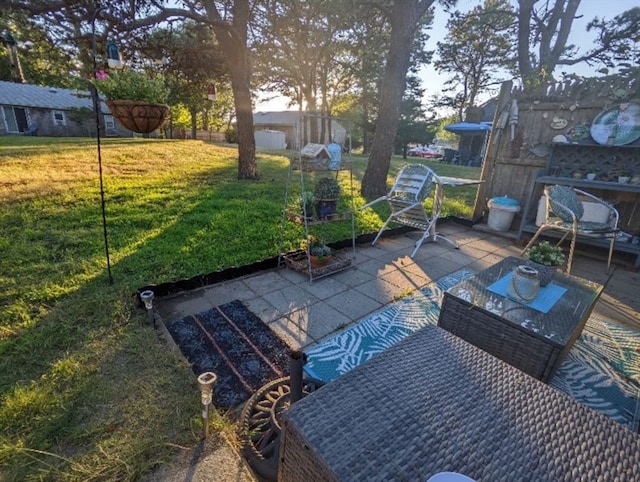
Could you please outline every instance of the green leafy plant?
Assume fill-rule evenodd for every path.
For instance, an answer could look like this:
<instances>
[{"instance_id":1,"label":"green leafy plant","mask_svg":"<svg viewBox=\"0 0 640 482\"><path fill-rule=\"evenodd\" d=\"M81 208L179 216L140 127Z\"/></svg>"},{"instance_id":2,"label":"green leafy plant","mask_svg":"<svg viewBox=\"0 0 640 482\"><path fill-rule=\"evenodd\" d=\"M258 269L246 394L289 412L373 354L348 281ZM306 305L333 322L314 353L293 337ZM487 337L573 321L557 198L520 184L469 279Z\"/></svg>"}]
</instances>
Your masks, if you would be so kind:
<instances>
[{"instance_id":1,"label":"green leafy plant","mask_svg":"<svg viewBox=\"0 0 640 482\"><path fill-rule=\"evenodd\" d=\"M331 178L321 178L316 182L313 193L317 201L318 200L331 200L338 199L340 195L340 185L335 179Z\"/></svg>"},{"instance_id":2,"label":"green leafy plant","mask_svg":"<svg viewBox=\"0 0 640 482\"><path fill-rule=\"evenodd\" d=\"M548 241L541 241L540 243L528 249L526 253L529 260L547 266L559 266L563 264L565 260L565 256L560 246L552 246Z\"/></svg>"},{"instance_id":3,"label":"green leafy plant","mask_svg":"<svg viewBox=\"0 0 640 482\"><path fill-rule=\"evenodd\" d=\"M237 131L235 128L231 127L231 128L227 129L224 134L225 138L225 142L232 144L237 144L238 142L238 136Z\"/></svg>"},{"instance_id":4,"label":"green leafy plant","mask_svg":"<svg viewBox=\"0 0 640 482\"><path fill-rule=\"evenodd\" d=\"M82 107L78 108L73 108L69 110L69 119L73 121L78 123L82 123L92 118L93 118L94 114L93 110L87 107Z\"/></svg>"},{"instance_id":5,"label":"green leafy plant","mask_svg":"<svg viewBox=\"0 0 640 482\"><path fill-rule=\"evenodd\" d=\"M324 242L315 236L309 234L307 242L307 247L309 255L316 256L318 260L322 260L327 257L332 255L333 252L331 248L325 245Z\"/></svg>"},{"instance_id":6,"label":"green leafy plant","mask_svg":"<svg viewBox=\"0 0 640 482\"><path fill-rule=\"evenodd\" d=\"M167 102L169 92L169 88L165 85L164 78L160 75L152 77L146 74L131 70L108 73L101 71L96 74L95 84L98 91L104 95L108 100L134 100L151 103L156 103L163 104Z\"/></svg>"},{"instance_id":7,"label":"green leafy plant","mask_svg":"<svg viewBox=\"0 0 640 482\"><path fill-rule=\"evenodd\" d=\"M308 217L312 217L313 215L315 199L313 192L309 191L304 191L300 199L300 211L302 215L306 214Z\"/></svg>"}]
</instances>

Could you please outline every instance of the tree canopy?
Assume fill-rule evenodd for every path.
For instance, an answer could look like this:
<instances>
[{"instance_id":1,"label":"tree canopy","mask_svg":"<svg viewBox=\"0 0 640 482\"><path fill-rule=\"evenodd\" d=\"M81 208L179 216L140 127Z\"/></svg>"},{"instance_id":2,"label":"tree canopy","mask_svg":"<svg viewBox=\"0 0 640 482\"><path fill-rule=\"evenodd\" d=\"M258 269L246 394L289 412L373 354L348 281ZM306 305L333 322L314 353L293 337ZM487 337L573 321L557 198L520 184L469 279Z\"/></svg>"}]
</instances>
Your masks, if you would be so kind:
<instances>
[{"instance_id":1,"label":"tree canopy","mask_svg":"<svg viewBox=\"0 0 640 482\"><path fill-rule=\"evenodd\" d=\"M478 95L499 83L506 73L514 70L514 57L511 53L512 43L515 36L515 26L512 15L513 9L508 0L485 0L483 5L477 6L467 13L456 11L452 13L447 23L448 33L445 38L437 43L437 59L433 62L437 71L450 75L444 85L440 105L449 106L456 110L459 122L463 120L465 109L477 105Z\"/></svg>"},{"instance_id":2,"label":"tree canopy","mask_svg":"<svg viewBox=\"0 0 640 482\"><path fill-rule=\"evenodd\" d=\"M435 67L449 75L444 102L462 111L476 103L479 95L503 77L518 76L527 87L553 79L560 68L583 62L607 68L629 69L637 65L640 6L611 19L592 19L587 28L596 35L596 42L588 47L571 45L568 38L579 12L580 0L489 0L465 13L452 10L456 0L312 0L298 3L279 0L168 1L158 0L114 0L99 8L95 2L4 0L0 31L15 36L25 75L30 83L80 87L92 71L92 44L101 52L108 38L118 42L128 58L140 60L153 54L146 49L159 50L171 61L163 69L173 85L173 101L188 106L194 127L196 119L209 119L213 108L204 97L204 84L219 78L221 90L231 91L237 124L239 179L257 178L252 107L253 96L260 86L286 95L302 109L353 118L364 152L370 152L369 163L363 182L364 195L378 195L384 192L387 172L399 125L403 131L423 122L420 111L421 98L406 79L431 58L423 46L433 17L433 7L444 8L449 16L447 38L440 39ZM10 78L7 50L0 50L0 76ZM222 106L228 123L231 116L228 106Z\"/></svg>"}]
</instances>

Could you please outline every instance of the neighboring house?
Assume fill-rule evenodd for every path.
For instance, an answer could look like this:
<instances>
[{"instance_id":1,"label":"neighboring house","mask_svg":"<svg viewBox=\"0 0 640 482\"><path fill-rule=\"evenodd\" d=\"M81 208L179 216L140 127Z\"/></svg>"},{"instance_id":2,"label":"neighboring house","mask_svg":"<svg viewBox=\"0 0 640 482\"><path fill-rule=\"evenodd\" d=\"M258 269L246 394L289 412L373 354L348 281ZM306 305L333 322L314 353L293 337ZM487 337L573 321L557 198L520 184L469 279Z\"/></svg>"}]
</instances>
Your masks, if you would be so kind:
<instances>
[{"instance_id":1,"label":"neighboring house","mask_svg":"<svg viewBox=\"0 0 640 482\"><path fill-rule=\"evenodd\" d=\"M479 106L482 108L482 115L479 122L487 122L492 123L494 119L495 113L497 106L497 97L493 97L484 103Z\"/></svg>"},{"instance_id":2,"label":"neighboring house","mask_svg":"<svg viewBox=\"0 0 640 482\"><path fill-rule=\"evenodd\" d=\"M344 126L336 120L332 119L329 132L329 126L325 124L325 139L319 139L322 129L320 120L323 119L319 116L307 115L298 111L282 111L278 112L258 112L254 113L254 127L255 131L266 130L283 132L285 136L285 142L287 147L298 150L309 142L327 144L334 142L340 144L345 148L349 148L345 143L347 139L346 130ZM315 119L318 133L316 137L310 135L311 126Z\"/></svg>"},{"instance_id":3,"label":"neighboring house","mask_svg":"<svg viewBox=\"0 0 640 482\"><path fill-rule=\"evenodd\" d=\"M25 135L94 137L96 130L96 122L93 110L93 104L89 91L82 91L69 89L46 87L4 81L0 81L0 135ZM121 127L110 114L106 104L101 101L101 109L103 113L103 135L112 136L132 136L132 132Z\"/></svg>"}]
</instances>

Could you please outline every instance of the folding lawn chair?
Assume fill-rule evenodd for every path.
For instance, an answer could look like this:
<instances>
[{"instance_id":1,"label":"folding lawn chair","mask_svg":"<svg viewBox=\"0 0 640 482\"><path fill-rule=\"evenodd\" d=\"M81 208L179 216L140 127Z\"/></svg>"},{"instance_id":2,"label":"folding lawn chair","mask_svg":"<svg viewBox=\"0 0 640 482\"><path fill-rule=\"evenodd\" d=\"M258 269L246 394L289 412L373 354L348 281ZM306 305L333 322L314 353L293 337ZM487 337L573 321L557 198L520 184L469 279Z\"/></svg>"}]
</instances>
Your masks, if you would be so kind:
<instances>
[{"instance_id":1,"label":"folding lawn chair","mask_svg":"<svg viewBox=\"0 0 640 482\"><path fill-rule=\"evenodd\" d=\"M391 214L384 224L371 244L374 245L378 240L383 232L392 221L424 231L422 237L416 242L414 251L411 255L412 258L426 238L432 235L434 240L437 235L435 231L435 225L440 214L442 198L438 193L439 189L438 183L439 179L432 170L422 164L410 164L402 168L396 179L395 183L389 193L361 207L361 211L381 201L387 201L391 209ZM423 204L427 197L435 192L432 212L429 217Z\"/></svg>"}]
</instances>

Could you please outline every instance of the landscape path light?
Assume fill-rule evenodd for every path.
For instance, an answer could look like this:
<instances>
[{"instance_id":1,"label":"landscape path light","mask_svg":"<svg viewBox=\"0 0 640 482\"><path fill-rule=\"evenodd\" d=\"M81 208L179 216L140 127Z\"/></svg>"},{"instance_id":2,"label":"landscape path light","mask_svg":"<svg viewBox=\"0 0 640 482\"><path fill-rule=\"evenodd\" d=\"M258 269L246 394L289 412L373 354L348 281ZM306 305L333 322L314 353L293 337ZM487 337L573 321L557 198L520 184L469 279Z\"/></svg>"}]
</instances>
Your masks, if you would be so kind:
<instances>
[{"instance_id":1,"label":"landscape path light","mask_svg":"<svg viewBox=\"0 0 640 482\"><path fill-rule=\"evenodd\" d=\"M204 372L199 375L197 380L200 388L201 395L203 426L203 431L205 440L208 437L209 411L213 398L213 392L214 386L217 380L217 376L212 372Z\"/></svg>"},{"instance_id":2,"label":"landscape path light","mask_svg":"<svg viewBox=\"0 0 640 482\"><path fill-rule=\"evenodd\" d=\"M153 312L153 306L154 292L151 290L146 290L140 293L140 299L144 304L148 315L149 323L155 327L155 318Z\"/></svg>"}]
</instances>

